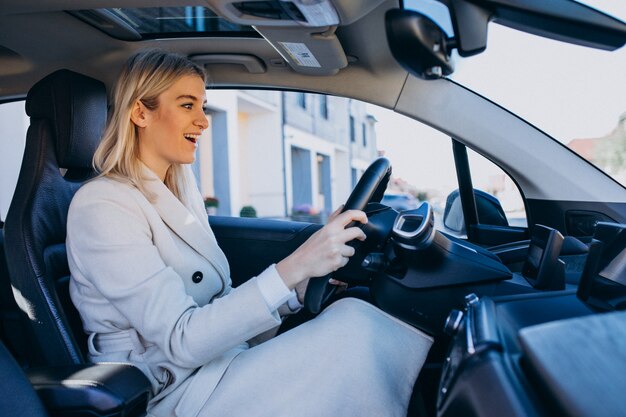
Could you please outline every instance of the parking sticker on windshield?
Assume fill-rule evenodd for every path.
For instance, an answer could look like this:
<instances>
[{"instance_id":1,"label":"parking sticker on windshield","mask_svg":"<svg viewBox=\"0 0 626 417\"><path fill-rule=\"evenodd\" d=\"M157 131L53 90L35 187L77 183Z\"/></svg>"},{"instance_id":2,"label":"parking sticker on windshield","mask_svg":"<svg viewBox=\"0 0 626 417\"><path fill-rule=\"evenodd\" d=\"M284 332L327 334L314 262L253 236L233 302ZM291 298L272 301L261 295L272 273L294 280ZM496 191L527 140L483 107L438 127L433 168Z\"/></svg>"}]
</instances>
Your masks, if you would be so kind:
<instances>
[{"instance_id":1,"label":"parking sticker on windshield","mask_svg":"<svg viewBox=\"0 0 626 417\"><path fill-rule=\"evenodd\" d=\"M278 42L285 50L296 63L300 66L311 67L315 67L320 68L321 66L315 57L304 43L284 42Z\"/></svg>"}]
</instances>

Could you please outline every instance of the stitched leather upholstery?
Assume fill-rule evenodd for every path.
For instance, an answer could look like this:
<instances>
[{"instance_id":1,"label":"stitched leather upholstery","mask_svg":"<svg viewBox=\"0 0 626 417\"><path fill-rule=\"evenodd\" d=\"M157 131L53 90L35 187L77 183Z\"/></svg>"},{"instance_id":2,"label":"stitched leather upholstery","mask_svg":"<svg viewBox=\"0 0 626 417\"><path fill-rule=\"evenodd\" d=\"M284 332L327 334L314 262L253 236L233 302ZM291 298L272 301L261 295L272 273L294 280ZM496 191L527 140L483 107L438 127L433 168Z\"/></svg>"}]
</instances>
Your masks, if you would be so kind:
<instances>
[{"instance_id":1,"label":"stitched leather upholstery","mask_svg":"<svg viewBox=\"0 0 626 417\"><path fill-rule=\"evenodd\" d=\"M70 169L75 168L79 169L90 168L92 163L92 158L97 146L106 121L106 95L104 87L101 83L88 77L66 70L59 70L40 81L32 87L28 94L26 102L26 112L33 119L44 119L50 122L49 127L53 135L56 157L59 167Z\"/></svg>"},{"instance_id":2,"label":"stitched leather upholstery","mask_svg":"<svg viewBox=\"0 0 626 417\"><path fill-rule=\"evenodd\" d=\"M65 246L67 213L71 199L82 183L93 176L92 157L101 137L106 121L106 90L101 82L67 70L60 70L46 77L33 86L27 97L26 108L31 120L27 136L24 156L14 196L5 223L6 252L10 276L21 310L27 315L36 339L32 345L35 365L59 365L83 363L86 342L79 316L70 300L68 291L69 275Z\"/></svg>"}]
</instances>

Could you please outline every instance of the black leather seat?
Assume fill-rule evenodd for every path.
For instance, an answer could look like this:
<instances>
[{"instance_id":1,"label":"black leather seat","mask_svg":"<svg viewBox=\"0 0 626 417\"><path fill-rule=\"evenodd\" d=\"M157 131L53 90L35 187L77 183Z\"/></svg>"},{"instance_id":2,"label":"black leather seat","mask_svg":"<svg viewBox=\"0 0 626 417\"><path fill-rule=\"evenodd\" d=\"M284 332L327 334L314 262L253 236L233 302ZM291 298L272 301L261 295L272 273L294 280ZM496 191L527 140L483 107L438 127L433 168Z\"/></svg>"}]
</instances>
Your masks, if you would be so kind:
<instances>
[{"instance_id":1,"label":"black leather seat","mask_svg":"<svg viewBox=\"0 0 626 417\"><path fill-rule=\"evenodd\" d=\"M95 175L92 165L92 158L103 132L106 120L106 90L101 82L67 70L60 70L39 81L27 95L26 110L31 119L24 156L14 196L5 223L5 236L7 264L17 303L33 329L35 342L30 345L33 365L49 365L28 370L30 381L52 415L127 417L138 417L146 414L146 407L152 395L150 382L140 370L130 365L109 363L92 365L84 364L86 341L79 315L71 302L68 289L69 273L65 246L67 213L72 197L83 182ZM5 351L0 343L0 397L4 396L2 382L15 385L17 395L26 401L33 393L8 357L5 370ZM16 407L19 412L11 415L46 416L38 402L30 407ZM5 403L0 399L0 415L5 416Z\"/></svg>"},{"instance_id":2,"label":"black leather seat","mask_svg":"<svg viewBox=\"0 0 626 417\"><path fill-rule=\"evenodd\" d=\"M29 327L26 327L22 317L21 311L14 299L5 254L4 229L4 223L0 221L0 340L4 341L6 347L19 364L26 366L29 361L27 349L30 340L29 333Z\"/></svg>"},{"instance_id":3,"label":"black leather seat","mask_svg":"<svg viewBox=\"0 0 626 417\"><path fill-rule=\"evenodd\" d=\"M0 414L4 417L46 417L48 415L35 391L21 369L0 341Z\"/></svg>"},{"instance_id":4,"label":"black leather seat","mask_svg":"<svg viewBox=\"0 0 626 417\"><path fill-rule=\"evenodd\" d=\"M36 343L32 344L34 365L63 365L83 363L86 343L79 315L70 301L68 288L69 274L65 246L67 213L71 199L82 183L93 176L92 157L101 137L106 122L107 102L105 86L101 82L67 70L60 70L41 80L29 91L26 102L26 111L31 119L27 135L25 152L14 196L5 223L6 252L10 277L16 292L17 301L31 325Z\"/></svg>"}]
</instances>

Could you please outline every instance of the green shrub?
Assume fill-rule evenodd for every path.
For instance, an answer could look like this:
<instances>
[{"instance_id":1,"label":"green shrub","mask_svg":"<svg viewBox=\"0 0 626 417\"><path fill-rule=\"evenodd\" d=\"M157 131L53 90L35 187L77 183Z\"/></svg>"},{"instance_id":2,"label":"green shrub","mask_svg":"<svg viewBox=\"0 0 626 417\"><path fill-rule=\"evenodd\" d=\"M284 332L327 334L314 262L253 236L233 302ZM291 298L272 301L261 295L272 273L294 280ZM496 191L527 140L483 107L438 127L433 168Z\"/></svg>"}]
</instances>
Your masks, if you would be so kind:
<instances>
[{"instance_id":1,"label":"green shrub","mask_svg":"<svg viewBox=\"0 0 626 417\"><path fill-rule=\"evenodd\" d=\"M254 207L252 206L248 205L241 208L240 213L240 217L248 217L255 218L257 217L257 213Z\"/></svg>"}]
</instances>

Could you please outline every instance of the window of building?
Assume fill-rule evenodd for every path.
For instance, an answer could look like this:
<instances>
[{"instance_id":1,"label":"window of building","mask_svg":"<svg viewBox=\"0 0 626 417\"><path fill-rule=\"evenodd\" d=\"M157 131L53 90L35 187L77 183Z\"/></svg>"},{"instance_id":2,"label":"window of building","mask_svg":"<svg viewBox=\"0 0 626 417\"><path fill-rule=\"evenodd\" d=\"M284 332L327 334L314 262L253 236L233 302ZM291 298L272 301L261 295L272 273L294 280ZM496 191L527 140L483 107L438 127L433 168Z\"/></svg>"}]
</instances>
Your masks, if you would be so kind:
<instances>
[{"instance_id":1,"label":"window of building","mask_svg":"<svg viewBox=\"0 0 626 417\"><path fill-rule=\"evenodd\" d=\"M296 95L296 99L297 105L303 109L306 109L306 97L305 93L297 93Z\"/></svg>"},{"instance_id":2,"label":"window of building","mask_svg":"<svg viewBox=\"0 0 626 417\"><path fill-rule=\"evenodd\" d=\"M355 120L353 116L351 115L349 118L349 129L350 141L355 143L356 139L355 124Z\"/></svg>"},{"instance_id":3,"label":"window of building","mask_svg":"<svg viewBox=\"0 0 626 417\"><path fill-rule=\"evenodd\" d=\"M367 125L364 123L362 123L362 143L365 148L367 145Z\"/></svg>"},{"instance_id":4,"label":"window of building","mask_svg":"<svg viewBox=\"0 0 626 417\"><path fill-rule=\"evenodd\" d=\"M322 118L327 119L328 119L328 105L327 96L325 95L321 95L319 96L320 102L319 100L320 106L320 114Z\"/></svg>"}]
</instances>

